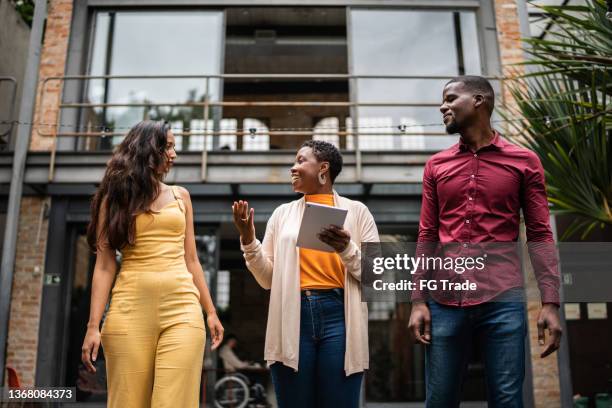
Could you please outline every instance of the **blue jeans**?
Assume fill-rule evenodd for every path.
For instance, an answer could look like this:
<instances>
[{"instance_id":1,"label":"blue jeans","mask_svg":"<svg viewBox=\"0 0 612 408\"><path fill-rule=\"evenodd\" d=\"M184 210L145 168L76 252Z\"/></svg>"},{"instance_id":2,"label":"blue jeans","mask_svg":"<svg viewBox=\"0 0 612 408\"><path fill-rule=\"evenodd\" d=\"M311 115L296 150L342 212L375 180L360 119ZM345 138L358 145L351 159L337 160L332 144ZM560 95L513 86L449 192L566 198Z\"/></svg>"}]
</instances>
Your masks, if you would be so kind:
<instances>
[{"instance_id":1,"label":"blue jeans","mask_svg":"<svg viewBox=\"0 0 612 408\"><path fill-rule=\"evenodd\" d=\"M426 371L426 408L446 408L459 407L461 388L470 356L471 344L476 341L483 353L487 388L488 407L523 408L522 389L525 372L524 360L525 356L524 342L527 331L524 302L489 302L474 306L465 307L447 306L429 300L428 304L431 315L431 344L426 347L425 367Z\"/></svg>"},{"instance_id":2,"label":"blue jeans","mask_svg":"<svg viewBox=\"0 0 612 408\"><path fill-rule=\"evenodd\" d=\"M344 370L345 344L346 338L343 297L341 289L316 291L301 291L301 302L299 364L297 372L279 362L271 364L271 373L279 408L347 408L358 407L363 373L353 374L347 377Z\"/></svg>"}]
</instances>

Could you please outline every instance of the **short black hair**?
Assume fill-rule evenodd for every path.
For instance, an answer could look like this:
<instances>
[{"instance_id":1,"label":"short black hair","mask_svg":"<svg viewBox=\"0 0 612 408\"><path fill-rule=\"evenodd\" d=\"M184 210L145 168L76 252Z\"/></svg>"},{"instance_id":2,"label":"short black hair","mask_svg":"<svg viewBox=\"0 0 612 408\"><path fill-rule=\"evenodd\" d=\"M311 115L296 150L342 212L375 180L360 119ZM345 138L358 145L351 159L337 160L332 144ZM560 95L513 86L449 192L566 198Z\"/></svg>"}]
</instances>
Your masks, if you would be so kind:
<instances>
[{"instance_id":1,"label":"short black hair","mask_svg":"<svg viewBox=\"0 0 612 408\"><path fill-rule=\"evenodd\" d=\"M473 92L481 94L484 96L486 105L490 116L493 112L495 104L495 95L494 90L490 82L486 78L479 76L468 75L453 77L444 87L452 83L461 83L469 90Z\"/></svg>"},{"instance_id":2,"label":"short black hair","mask_svg":"<svg viewBox=\"0 0 612 408\"><path fill-rule=\"evenodd\" d=\"M342 170L343 160L340 152L333 144L320 140L308 140L304 142L300 148L309 147L312 149L316 159L320 162L324 161L329 162L330 169L329 171L332 183L333 183Z\"/></svg>"}]
</instances>

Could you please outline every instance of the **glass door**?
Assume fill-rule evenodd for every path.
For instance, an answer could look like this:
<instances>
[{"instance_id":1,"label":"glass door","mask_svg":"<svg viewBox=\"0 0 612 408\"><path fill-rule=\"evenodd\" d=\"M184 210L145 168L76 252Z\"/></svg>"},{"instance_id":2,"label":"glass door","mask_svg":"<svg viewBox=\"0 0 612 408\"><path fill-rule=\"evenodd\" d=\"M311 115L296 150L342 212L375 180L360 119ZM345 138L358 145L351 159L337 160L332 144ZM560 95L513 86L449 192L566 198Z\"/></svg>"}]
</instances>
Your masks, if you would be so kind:
<instances>
[{"instance_id":1,"label":"glass door","mask_svg":"<svg viewBox=\"0 0 612 408\"><path fill-rule=\"evenodd\" d=\"M64 333L64 346L62 367L57 368L63 373L63 385L77 388L77 402L105 402L107 398L104 350L100 348L97 361L97 371L94 375L86 371L81 361L81 348L85 333L90 310L91 286L95 263L95 256L88 247L86 236L86 227L83 223L71 227L67 235L70 240L71 249L70 254L67 296L64 300L70 304L66 309L68 314L62 318L67 323ZM205 272L206 281L215 300L218 264L219 260L217 229L214 227L196 226L196 247L200 261ZM205 368L216 367L216 355L210 352L209 340L205 357ZM118 267L120 267L120 255L117 256Z\"/></svg>"}]
</instances>

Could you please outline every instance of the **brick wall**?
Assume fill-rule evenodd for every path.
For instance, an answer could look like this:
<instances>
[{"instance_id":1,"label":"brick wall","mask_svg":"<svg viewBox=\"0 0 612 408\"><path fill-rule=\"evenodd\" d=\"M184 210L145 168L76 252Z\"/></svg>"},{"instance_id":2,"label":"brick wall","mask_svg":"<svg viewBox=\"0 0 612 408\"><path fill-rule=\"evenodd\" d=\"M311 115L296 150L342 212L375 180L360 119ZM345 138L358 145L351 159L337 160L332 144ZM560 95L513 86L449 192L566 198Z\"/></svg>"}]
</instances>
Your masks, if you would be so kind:
<instances>
[{"instance_id":1,"label":"brick wall","mask_svg":"<svg viewBox=\"0 0 612 408\"><path fill-rule=\"evenodd\" d=\"M47 220L43 217L41 223L41 213L45 204L45 199L37 197L24 197L21 203L13 284L12 290L7 349L7 365L16 369L24 386L31 386L35 385L35 378L38 342L38 335L42 289L48 226Z\"/></svg>"},{"instance_id":2,"label":"brick wall","mask_svg":"<svg viewBox=\"0 0 612 408\"><path fill-rule=\"evenodd\" d=\"M49 0L47 22L41 55L41 59L39 71L39 80L47 77L64 75L72 14L73 0ZM57 127L49 125L57 122L58 107L62 91L62 83L58 81L52 81L47 84L45 95L41 102L40 88L37 98L34 123L39 124L38 130L42 133L53 133ZM54 141L51 137L43 137L39 135L36 127L34 127L30 145L30 149L36 151L46 151L51 149Z\"/></svg>"},{"instance_id":3,"label":"brick wall","mask_svg":"<svg viewBox=\"0 0 612 408\"><path fill-rule=\"evenodd\" d=\"M559 370L556 352L543 359L539 356L545 347L538 344L538 334L536 325L539 313L541 309L541 303L536 301L529 301L527 304L527 312L529 324L529 336L530 350L526 351L530 353L531 359L533 381L534 397L536 408L560 407L560 393ZM530 262L526 261L524 265L527 294L528 299L539 299L539 292L534 272ZM525 241L526 239L524 222L521 222L521 240ZM525 248L523 252L523 259L528 260L529 256ZM548 332L546 332L546 339L548 340Z\"/></svg>"},{"instance_id":4,"label":"brick wall","mask_svg":"<svg viewBox=\"0 0 612 408\"><path fill-rule=\"evenodd\" d=\"M41 213L46 199L38 197L24 197L21 203L13 284L11 302L7 350L7 365L15 367L24 386L31 386L35 384L38 336L48 224L44 217L41 222ZM68 46L69 33L72 14L72 0L49 0L46 25L39 70L39 79L51 76L63 76ZM40 107L40 88L37 97L34 122L44 124L56 124L57 108L62 90L60 82L49 83L48 91ZM53 139L39 136L34 126L30 146L31 151L46 151L52 147ZM55 126L42 126L38 130L47 133L55 130Z\"/></svg>"},{"instance_id":5,"label":"brick wall","mask_svg":"<svg viewBox=\"0 0 612 408\"><path fill-rule=\"evenodd\" d=\"M512 77L518 72L522 72L522 68L511 65L524 61L524 54L522 48L521 35L517 5L518 0L495 0L495 12L496 24L502 69L503 76L507 78ZM510 101L512 98L507 87L503 86L503 96L505 101Z\"/></svg>"}]
</instances>

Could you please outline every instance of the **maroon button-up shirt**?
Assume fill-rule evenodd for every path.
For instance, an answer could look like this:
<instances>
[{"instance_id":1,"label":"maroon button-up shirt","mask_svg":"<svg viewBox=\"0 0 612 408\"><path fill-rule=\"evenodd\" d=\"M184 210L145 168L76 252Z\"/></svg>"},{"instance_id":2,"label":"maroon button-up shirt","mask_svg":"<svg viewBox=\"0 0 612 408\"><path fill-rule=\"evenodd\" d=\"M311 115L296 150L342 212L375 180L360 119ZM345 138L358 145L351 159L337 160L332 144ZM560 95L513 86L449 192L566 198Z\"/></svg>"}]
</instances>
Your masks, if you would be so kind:
<instances>
[{"instance_id":1,"label":"maroon button-up shirt","mask_svg":"<svg viewBox=\"0 0 612 408\"><path fill-rule=\"evenodd\" d=\"M557 257L550 225L544 173L540 160L534 152L510 143L496 133L490 144L474 152L462 141L432 156L425 165L418 242L461 243L458 247L473 244L506 243L507 247L513 247L519 236L520 212L522 208L525 221L529 252L543 303L559 303L559 277ZM449 305L468 306L485 302L509 289L523 286L523 276L519 257L489 257L484 271L473 271L459 275L453 273L452 281L459 282L468 280L477 284L479 289L471 293L429 291L432 298L441 303ZM444 274L421 269L416 272L413 280L447 278ZM412 292L412 300L425 300L428 291L418 289Z\"/></svg>"}]
</instances>

